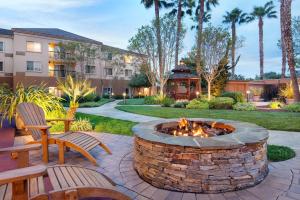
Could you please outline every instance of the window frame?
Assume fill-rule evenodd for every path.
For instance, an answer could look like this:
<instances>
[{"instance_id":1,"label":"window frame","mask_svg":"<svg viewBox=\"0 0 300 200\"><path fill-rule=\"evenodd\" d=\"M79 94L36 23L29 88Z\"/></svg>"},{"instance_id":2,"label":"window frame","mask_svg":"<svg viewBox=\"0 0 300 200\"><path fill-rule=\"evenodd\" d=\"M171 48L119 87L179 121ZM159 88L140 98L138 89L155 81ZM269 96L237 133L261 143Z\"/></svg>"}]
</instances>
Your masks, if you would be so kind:
<instances>
[{"instance_id":1,"label":"window frame","mask_svg":"<svg viewBox=\"0 0 300 200\"><path fill-rule=\"evenodd\" d=\"M2 42L2 51L0 48L0 52L4 52L5 48L4 43L4 41L0 41L1 44Z\"/></svg>"},{"instance_id":2,"label":"window frame","mask_svg":"<svg viewBox=\"0 0 300 200\"><path fill-rule=\"evenodd\" d=\"M42 43L41 42L31 41L26 41L26 52L37 53L42 53ZM36 43L40 44L40 51L38 51L28 50L28 43Z\"/></svg>"},{"instance_id":3,"label":"window frame","mask_svg":"<svg viewBox=\"0 0 300 200\"><path fill-rule=\"evenodd\" d=\"M2 63L2 71L0 66L0 73L4 72L4 61L1 60L0 63ZM1 65L0 65L1 66Z\"/></svg>"},{"instance_id":4,"label":"window frame","mask_svg":"<svg viewBox=\"0 0 300 200\"><path fill-rule=\"evenodd\" d=\"M108 52L107 55L107 60L112 61L113 57L113 54L110 52Z\"/></svg>"},{"instance_id":5,"label":"window frame","mask_svg":"<svg viewBox=\"0 0 300 200\"><path fill-rule=\"evenodd\" d=\"M125 69L125 77L131 77L133 73L133 70L127 69ZM130 74L130 76L128 72L132 73Z\"/></svg>"},{"instance_id":6,"label":"window frame","mask_svg":"<svg viewBox=\"0 0 300 200\"><path fill-rule=\"evenodd\" d=\"M105 68L105 75L108 76L113 76L113 69L111 68ZM108 72L109 69L111 72L111 74L106 73Z\"/></svg>"},{"instance_id":7,"label":"window frame","mask_svg":"<svg viewBox=\"0 0 300 200\"><path fill-rule=\"evenodd\" d=\"M96 74L96 66L94 65L86 65L85 68L85 74ZM87 70L89 67L89 72L87 72ZM95 70L90 70L93 68Z\"/></svg>"},{"instance_id":8,"label":"window frame","mask_svg":"<svg viewBox=\"0 0 300 200\"><path fill-rule=\"evenodd\" d=\"M28 60L30 61L26 61L26 72L36 72L41 73L42 71L42 62L40 61L32 61ZM28 63L31 62L32 62L33 66L32 65L33 69L31 70L28 69ZM39 63L40 65L40 69L39 70L35 70L38 68L35 67L35 63Z\"/></svg>"}]
</instances>

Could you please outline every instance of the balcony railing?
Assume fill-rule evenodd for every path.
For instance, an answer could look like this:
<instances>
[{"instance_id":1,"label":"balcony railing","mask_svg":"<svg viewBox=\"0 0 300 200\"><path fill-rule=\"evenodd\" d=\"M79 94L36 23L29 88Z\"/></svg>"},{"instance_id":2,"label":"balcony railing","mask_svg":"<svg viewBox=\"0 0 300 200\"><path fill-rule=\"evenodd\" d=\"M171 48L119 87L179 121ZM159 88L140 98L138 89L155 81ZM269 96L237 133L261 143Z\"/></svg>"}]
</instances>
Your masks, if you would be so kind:
<instances>
[{"instance_id":1,"label":"balcony railing","mask_svg":"<svg viewBox=\"0 0 300 200\"><path fill-rule=\"evenodd\" d=\"M48 54L50 59L57 60L66 60L64 61L70 60L68 61L73 61L74 59L70 53L61 52L49 51Z\"/></svg>"},{"instance_id":2,"label":"balcony railing","mask_svg":"<svg viewBox=\"0 0 300 200\"><path fill-rule=\"evenodd\" d=\"M71 70L49 70L49 75L50 77L63 78L68 77L66 76L70 75L74 78L79 74L75 71Z\"/></svg>"}]
</instances>

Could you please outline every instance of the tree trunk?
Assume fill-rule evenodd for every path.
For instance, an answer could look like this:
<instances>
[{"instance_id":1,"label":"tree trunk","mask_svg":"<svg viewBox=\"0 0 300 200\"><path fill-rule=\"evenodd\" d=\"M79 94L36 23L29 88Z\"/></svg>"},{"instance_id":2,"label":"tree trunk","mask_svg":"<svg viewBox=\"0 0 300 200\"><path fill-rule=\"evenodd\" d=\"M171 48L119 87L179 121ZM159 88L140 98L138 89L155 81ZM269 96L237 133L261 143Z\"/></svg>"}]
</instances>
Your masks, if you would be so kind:
<instances>
[{"instance_id":1,"label":"tree trunk","mask_svg":"<svg viewBox=\"0 0 300 200\"><path fill-rule=\"evenodd\" d=\"M236 27L235 22L232 22L232 42L231 53L231 57L232 73L232 78L234 77L235 73L235 54L236 38Z\"/></svg>"},{"instance_id":2,"label":"tree trunk","mask_svg":"<svg viewBox=\"0 0 300 200\"><path fill-rule=\"evenodd\" d=\"M259 48L260 64L260 79L262 80L264 77L264 55L263 38L263 20L261 16L259 19Z\"/></svg>"},{"instance_id":3,"label":"tree trunk","mask_svg":"<svg viewBox=\"0 0 300 200\"><path fill-rule=\"evenodd\" d=\"M210 102L211 98L211 82L209 81L207 81L208 91L208 99Z\"/></svg>"},{"instance_id":4,"label":"tree trunk","mask_svg":"<svg viewBox=\"0 0 300 200\"><path fill-rule=\"evenodd\" d=\"M164 73L164 69L162 57L162 44L161 40L160 25L159 7L159 0L155 0L155 8L156 24L156 33L158 49L159 66L159 73L160 79L163 79ZM162 85L161 87L163 87Z\"/></svg>"},{"instance_id":5,"label":"tree trunk","mask_svg":"<svg viewBox=\"0 0 300 200\"><path fill-rule=\"evenodd\" d=\"M283 3L281 3L280 8L280 20L281 24L280 22L281 32L281 43L282 59L282 69L281 78L285 78L286 74L285 76L286 70L286 56L287 58L286 52L286 48L284 38L284 31L283 20L284 10Z\"/></svg>"},{"instance_id":6,"label":"tree trunk","mask_svg":"<svg viewBox=\"0 0 300 200\"><path fill-rule=\"evenodd\" d=\"M176 38L175 55L175 68L178 64L179 50L181 30L181 20L182 4L181 0L178 0L177 19L177 29Z\"/></svg>"},{"instance_id":7,"label":"tree trunk","mask_svg":"<svg viewBox=\"0 0 300 200\"><path fill-rule=\"evenodd\" d=\"M206 0L199 0L199 4L200 8L198 18L198 25L197 40L197 44L196 61L196 66L200 79L199 83L200 85L199 89L199 93L202 94L201 81L201 75L200 70L202 66L201 65L201 55L203 32L203 26L204 8L204 1Z\"/></svg>"},{"instance_id":8,"label":"tree trunk","mask_svg":"<svg viewBox=\"0 0 300 200\"><path fill-rule=\"evenodd\" d=\"M291 25L291 6L292 0L281 0L281 3L284 8L283 17L284 35L284 39L286 47L287 53L288 62L291 78L292 84L293 86L294 98L296 102L300 102L299 86L298 83L295 68L295 62L293 44L292 34Z\"/></svg>"}]
</instances>

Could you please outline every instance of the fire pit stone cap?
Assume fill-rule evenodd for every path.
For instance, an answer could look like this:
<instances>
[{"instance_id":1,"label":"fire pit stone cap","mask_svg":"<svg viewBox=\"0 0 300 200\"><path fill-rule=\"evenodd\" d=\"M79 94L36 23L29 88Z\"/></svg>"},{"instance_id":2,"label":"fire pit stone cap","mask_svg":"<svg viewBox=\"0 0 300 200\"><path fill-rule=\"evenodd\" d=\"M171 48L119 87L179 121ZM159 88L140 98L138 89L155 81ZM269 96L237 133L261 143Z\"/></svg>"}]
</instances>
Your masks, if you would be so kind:
<instances>
[{"instance_id":1,"label":"fire pit stone cap","mask_svg":"<svg viewBox=\"0 0 300 200\"><path fill-rule=\"evenodd\" d=\"M180 119L164 119L141 123L134 126L133 129L135 136L145 140L172 145L176 145L188 147L198 147L204 149L221 149L238 148L244 145L249 144L253 144L262 143L266 141L269 137L268 130L255 124L244 122L235 121L229 120L218 119L198 118L190 118L187 120L198 121L212 121L227 124L235 128L235 130L230 134L225 135L206 138L194 137L178 136L174 136L166 134L156 131L156 126L163 123L176 122Z\"/></svg>"}]
</instances>

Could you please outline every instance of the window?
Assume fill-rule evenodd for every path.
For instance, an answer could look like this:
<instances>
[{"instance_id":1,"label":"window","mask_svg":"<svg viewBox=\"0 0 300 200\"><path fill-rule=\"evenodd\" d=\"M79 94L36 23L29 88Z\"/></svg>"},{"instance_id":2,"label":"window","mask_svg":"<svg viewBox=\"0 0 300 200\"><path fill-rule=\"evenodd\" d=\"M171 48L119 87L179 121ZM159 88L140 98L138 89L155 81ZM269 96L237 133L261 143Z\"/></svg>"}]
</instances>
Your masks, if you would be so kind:
<instances>
[{"instance_id":1,"label":"window","mask_svg":"<svg viewBox=\"0 0 300 200\"><path fill-rule=\"evenodd\" d=\"M42 65L41 62L37 61L27 61L27 71L36 72L41 72Z\"/></svg>"},{"instance_id":2,"label":"window","mask_svg":"<svg viewBox=\"0 0 300 200\"><path fill-rule=\"evenodd\" d=\"M112 76L113 75L112 70L112 68L106 68L105 71L105 75L108 76Z\"/></svg>"},{"instance_id":3,"label":"window","mask_svg":"<svg viewBox=\"0 0 300 200\"><path fill-rule=\"evenodd\" d=\"M85 68L85 73L88 74L95 74L96 72L96 67L94 66L87 65Z\"/></svg>"},{"instance_id":4,"label":"window","mask_svg":"<svg viewBox=\"0 0 300 200\"><path fill-rule=\"evenodd\" d=\"M0 72L3 72L4 70L3 65L3 61L0 61Z\"/></svg>"},{"instance_id":5,"label":"window","mask_svg":"<svg viewBox=\"0 0 300 200\"><path fill-rule=\"evenodd\" d=\"M27 44L27 51L32 52L41 52L41 43L37 42L28 41Z\"/></svg>"},{"instance_id":6,"label":"window","mask_svg":"<svg viewBox=\"0 0 300 200\"><path fill-rule=\"evenodd\" d=\"M103 88L103 95L111 95L112 93L112 88Z\"/></svg>"},{"instance_id":7,"label":"window","mask_svg":"<svg viewBox=\"0 0 300 200\"><path fill-rule=\"evenodd\" d=\"M107 59L110 60L112 60L112 53L108 53L107 55Z\"/></svg>"},{"instance_id":8,"label":"window","mask_svg":"<svg viewBox=\"0 0 300 200\"><path fill-rule=\"evenodd\" d=\"M130 77L132 76L132 70L130 70L126 69L125 72L125 76Z\"/></svg>"},{"instance_id":9,"label":"window","mask_svg":"<svg viewBox=\"0 0 300 200\"><path fill-rule=\"evenodd\" d=\"M0 42L0 52L3 52L4 50L4 42Z\"/></svg>"}]
</instances>

